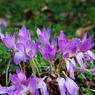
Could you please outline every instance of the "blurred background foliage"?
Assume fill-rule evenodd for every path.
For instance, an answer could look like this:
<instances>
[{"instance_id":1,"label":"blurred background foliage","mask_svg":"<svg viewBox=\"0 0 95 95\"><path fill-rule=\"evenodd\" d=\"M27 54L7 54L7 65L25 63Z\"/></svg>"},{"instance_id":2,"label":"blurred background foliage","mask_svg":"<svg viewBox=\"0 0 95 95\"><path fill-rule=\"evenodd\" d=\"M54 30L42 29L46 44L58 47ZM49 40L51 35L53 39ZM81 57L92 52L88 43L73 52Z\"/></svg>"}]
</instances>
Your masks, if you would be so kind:
<instances>
[{"instance_id":1,"label":"blurred background foliage","mask_svg":"<svg viewBox=\"0 0 95 95\"><path fill-rule=\"evenodd\" d=\"M54 33L59 34L60 30L63 30L68 37L70 38L75 35L75 31L79 28L81 27L85 27L95 25L95 0L58 0L60 1L56 0L0 0L0 17L3 18L1 17L5 18L8 24L7 31L13 31L14 29L18 29L17 30L24 24L30 31L32 38L35 39L36 31L37 27L42 28L50 26L52 31L51 33L54 34ZM95 34L93 31L93 29L91 29L89 33L92 34L94 33Z\"/></svg>"}]
</instances>

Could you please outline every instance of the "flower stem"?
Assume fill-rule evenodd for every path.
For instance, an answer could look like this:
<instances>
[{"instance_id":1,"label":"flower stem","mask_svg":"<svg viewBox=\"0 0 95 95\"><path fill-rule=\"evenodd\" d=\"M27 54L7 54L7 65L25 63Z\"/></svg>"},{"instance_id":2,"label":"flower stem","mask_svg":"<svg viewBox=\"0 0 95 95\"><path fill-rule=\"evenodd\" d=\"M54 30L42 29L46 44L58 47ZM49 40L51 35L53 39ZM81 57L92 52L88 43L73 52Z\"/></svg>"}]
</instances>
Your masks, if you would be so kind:
<instances>
[{"instance_id":1,"label":"flower stem","mask_svg":"<svg viewBox=\"0 0 95 95\"><path fill-rule=\"evenodd\" d=\"M32 60L29 60L32 71L35 76L36 74L36 72L34 64Z\"/></svg>"},{"instance_id":2,"label":"flower stem","mask_svg":"<svg viewBox=\"0 0 95 95\"><path fill-rule=\"evenodd\" d=\"M39 76L40 74L37 64L33 58L32 61L36 70L37 70L38 74Z\"/></svg>"},{"instance_id":3,"label":"flower stem","mask_svg":"<svg viewBox=\"0 0 95 95\"><path fill-rule=\"evenodd\" d=\"M40 72L42 71L40 66L36 58L34 58L35 61L38 67Z\"/></svg>"},{"instance_id":4,"label":"flower stem","mask_svg":"<svg viewBox=\"0 0 95 95\"><path fill-rule=\"evenodd\" d=\"M64 71L62 71L66 78L68 77Z\"/></svg>"},{"instance_id":5,"label":"flower stem","mask_svg":"<svg viewBox=\"0 0 95 95\"><path fill-rule=\"evenodd\" d=\"M25 64L23 60L23 72L25 73L26 72L25 68Z\"/></svg>"},{"instance_id":6,"label":"flower stem","mask_svg":"<svg viewBox=\"0 0 95 95\"><path fill-rule=\"evenodd\" d=\"M9 60L6 71L6 86L8 86L8 72L10 64L10 61L12 60Z\"/></svg>"},{"instance_id":7,"label":"flower stem","mask_svg":"<svg viewBox=\"0 0 95 95\"><path fill-rule=\"evenodd\" d=\"M23 71L21 64L19 64L20 70Z\"/></svg>"}]
</instances>

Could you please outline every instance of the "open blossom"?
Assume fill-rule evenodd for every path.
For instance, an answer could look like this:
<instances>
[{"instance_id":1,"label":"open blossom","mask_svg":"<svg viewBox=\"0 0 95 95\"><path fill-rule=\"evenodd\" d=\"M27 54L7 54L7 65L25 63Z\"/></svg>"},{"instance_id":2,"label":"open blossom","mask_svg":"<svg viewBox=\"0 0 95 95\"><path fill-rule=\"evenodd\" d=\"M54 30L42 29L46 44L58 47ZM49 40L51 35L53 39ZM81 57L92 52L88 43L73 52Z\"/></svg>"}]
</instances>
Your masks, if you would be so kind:
<instances>
[{"instance_id":1,"label":"open blossom","mask_svg":"<svg viewBox=\"0 0 95 95\"><path fill-rule=\"evenodd\" d=\"M6 35L3 35L1 31L0 32L0 37L2 41L7 48L9 48L13 49L15 44L15 34L11 35L9 35L6 31Z\"/></svg>"},{"instance_id":2,"label":"open blossom","mask_svg":"<svg viewBox=\"0 0 95 95\"><path fill-rule=\"evenodd\" d=\"M11 79L12 84L19 85L22 83L25 83L27 79L25 74L21 71L17 69L16 72L17 73L13 75L11 74L9 75L10 81Z\"/></svg>"},{"instance_id":3,"label":"open blossom","mask_svg":"<svg viewBox=\"0 0 95 95\"><path fill-rule=\"evenodd\" d=\"M57 47L56 46L56 42L53 38L51 45L47 44L44 45L46 46L40 46L40 51L42 55L42 56L45 60L49 62L53 61L53 60L55 56Z\"/></svg>"},{"instance_id":4,"label":"open blossom","mask_svg":"<svg viewBox=\"0 0 95 95\"><path fill-rule=\"evenodd\" d=\"M16 47L17 51L14 56L14 60L15 64L18 64L22 61L26 62L28 60L26 59L31 59L36 56L36 51L37 53L39 43L34 41L29 41L31 40L27 41L26 45L25 43L18 43L20 42L16 43Z\"/></svg>"},{"instance_id":5,"label":"open blossom","mask_svg":"<svg viewBox=\"0 0 95 95\"><path fill-rule=\"evenodd\" d=\"M50 34L50 29L49 27L47 31L45 28L42 30L42 33L41 31L38 27L37 32L37 34L40 42L44 44L49 44Z\"/></svg>"}]
</instances>

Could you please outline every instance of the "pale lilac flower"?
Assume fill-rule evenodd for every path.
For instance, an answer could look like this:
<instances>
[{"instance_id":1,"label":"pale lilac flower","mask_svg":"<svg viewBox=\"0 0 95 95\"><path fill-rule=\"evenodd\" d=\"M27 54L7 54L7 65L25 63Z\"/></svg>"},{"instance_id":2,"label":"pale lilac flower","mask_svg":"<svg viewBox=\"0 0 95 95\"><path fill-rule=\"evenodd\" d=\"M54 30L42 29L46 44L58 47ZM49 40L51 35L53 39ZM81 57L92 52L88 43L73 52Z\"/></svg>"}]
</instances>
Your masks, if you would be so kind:
<instances>
[{"instance_id":1,"label":"pale lilac flower","mask_svg":"<svg viewBox=\"0 0 95 95\"><path fill-rule=\"evenodd\" d=\"M65 79L60 77L58 77L57 80L60 92L60 95L66 95L66 91L65 84Z\"/></svg>"},{"instance_id":2,"label":"pale lilac flower","mask_svg":"<svg viewBox=\"0 0 95 95\"><path fill-rule=\"evenodd\" d=\"M37 34L40 42L44 44L49 44L50 34L50 29L49 27L47 31L45 28L42 30L42 33L41 31L38 27L37 32Z\"/></svg>"},{"instance_id":3,"label":"pale lilac flower","mask_svg":"<svg viewBox=\"0 0 95 95\"><path fill-rule=\"evenodd\" d=\"M88 50L87 53L91 58L95 60L95 55L92 51Z\"/></svg>"},{"instance_id":4,"label":"pale lilac flower","mask_svg":"<svg viewBox=\"0 0 95 95\"><path fill-rule=\"evenodd\" d=\"M74 72L76 68L75 60L72 58L73 59L65 60L66 64L67 71L69 72L71 78L74 79L75 79L74 74Z\"/></svg>"},{"instance_id":5,"label":"pale lilac flower","mask_svg":"<svg viewBox=\"0 0 95 95\"><path fill-rule=\"evenodd\" d=\"M57 79L60 92L60 95L77 95L78 93L78 89L79 89L76 83L71 79L66 76L66 81L64 78L60 77L57 78L59 79Z\"/></svg>"},{"instance_id":6,"label":"pale lilac flower","mask_svg":"<svg viewBox=\"0 0 95 95\"><path fill-rule=\"evenodd\" d=\"M42 95L49 95L46 83L41 79L39 79L41 78L37 79L37 84L38 82L37 86L39 90L40 89Z\"/></svg>"},{"instance_id":7,"label":"pale lilac flower","mask_svg":"<svg viewBox=\"0 0 95 95\"><path fill-rule=\"evenodd\" d=\"M84 56L82 52L78 53L77 52L76 59L77 61L80 66L83 70L86 69L87 66L86 65L83 60Z\"/></svg>"},{"instance_id":8,"label":"pale lilac flower","mask_svg":"<svg viewBox=\"0 0 95 95\"><path fill-rule=\"evenodd\" d=\"M76 83L71 79L67 77L66 80L65 84L66 90L66 95L77 95L78 93L78 89L79 89Z\"/></svg>"}]
</instances>

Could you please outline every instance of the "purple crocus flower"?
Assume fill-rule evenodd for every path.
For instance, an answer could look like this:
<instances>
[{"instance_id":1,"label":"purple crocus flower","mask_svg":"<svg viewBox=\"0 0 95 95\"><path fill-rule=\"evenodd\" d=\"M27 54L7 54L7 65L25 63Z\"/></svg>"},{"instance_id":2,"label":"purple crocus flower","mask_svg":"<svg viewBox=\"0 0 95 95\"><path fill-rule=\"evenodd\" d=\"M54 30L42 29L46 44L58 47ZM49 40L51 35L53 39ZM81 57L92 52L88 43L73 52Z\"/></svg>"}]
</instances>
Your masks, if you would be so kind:
<instances>
[{"instance_id":1,"label":"purple crocus flower","mask_svg":"<svg viewBox=\"0 0 95 95\"><path fill-rule=\"evenodd\" d=\"M59 51L60 55L64 50L66 46L66 41L67 43L65 35L62 30L61 32L60 30L60 36L59 34L58 41Z\"/></svg>"},{"instance_id":2,"label":"purple crocus flower","mask_svg":"<svg viewBox=\"0 0 95 95\"><path fill-rule=\"evenodd\" d=\"M41 79L34 76L30 77L27 79L25 74L21 71L20 70L16 70L16 74L12 74L14 75L10 74L10 77L9 77L12 83L11 82L11 86L7 87L4 87L0 86L0 94L7 95L7 94L10 95L39 95L38 89L40 89L42 94L43 95L49 95L47 89L46 85Z\"/></svg>"},{"instance_id":3,"label":"purple crocus flower","mask_svg":"<svg viewBox=\"0 0 95 95\"><path fill-rule=\"evenodd\" d=\"M60 92L60 95L77 95L78 93L78 87L76 83L71 79L67 77L66 76L66 81L64 78L60 77L57 78L59 79L57 79Z\"/></svg>"},{"instance_id":4,"label":"purple crocus flower","mask_svg":"<svg viewBox=\"0 0 95 95\"><path fill-rule=\"evenodd\" d=\"M26 62L27 59L30 59L36 56L36 51L37 53L39 43L34 41L27 40L27 42L25 43L18 43L20 42L16 43L16 49L17 51L14 56L14 60L15 64L18 64L22 61ZM23 40L23 42L24 42L24 41Z\"/></svg>"},{"instance_id":5,"label":"purple crocus flower","mask_svg":"<svg viewBox=\"0 0 95 95\"><path fill-rule=\"evenodd\" d=\"M15 44L15 34L11 35L9 35L6 31L6 36L3 35L1 31L0 33L0 37L2 41L7 48L9 48L13 49Z\"/></svg>"},{"instance_id":6,"label":"purple crocus flower","mask_svg":"<svg viewBox=\"0 0 95 95\"><path fill-rule=\"evenodd\" d=\"M46 46L40 46L40 51L44 59L49 62L53 61L54 58L56 53L56 47L57 49L56 44L56 40L55 42L54 38L51 44L52 45L46 44L44 45Z\"/></svg>"},{"instance_id":7,"label":"purple crocus flower","mask_svg":"<svg viewBox=\"0 0 95 95\"><path fill-rule=\"evenodd\" d=\"M72 58L73 59L65 60L66 64L67 71L69 72L71 78L74 79L75 79L74 74L74 72L76 68L75 60Z\"/></svg>"},{"instance_id":8,"label":"purple crocus flower","mask_svg":"<svg viewBox=\"0 0 95 95\"><path fill-rule=\"evenodd\" d=\"M87 32L83 37L82 41L81 50L83 53L91 49L95 44L94 42L92 45L92 43L94 36L93 35L91 36L87 39Z\"/></svg>"},{"instance_id":9,"label":"purple crocus flower","mask_svg":"<svg viewBox=\"0 0 95 95\"><path fill-rule=\"evenodd\" d=\"M20 95L29 95L27 94L32 95L39 95L37 86L37 82L36 77L31 78L31 77L27 79L26 84L27 85L21 85L22 90L20 91Z\"/></svg>"},{"instance_id":10,"label":"purple crocus flower","mask_svg":"<svg viewBox=\"0 0 95 95\"><path fill-rule=\"evenodd\" d=\"M64 62L65 60L67 70L70 75L70 77L74 79L74 72L76 69L77 67L76 66L77 62L81 68L81 71L84 72L87 67L86 64L88 61L92 62L92 59L95 59L95 54L89 50L95 45L95 43L92 43L93 37L94 36L92 36L87 39L87 34L84 35L82 41L80 39L76 38L72 40L66 40L66 38L63 32L61 31L59 36L58 39L59 52L59 56L61 53L63 60L64 58Z\"/></svg>"},{"instance_id":11,"label":"purple crocus flower","mask_svg":"<svg viewBox=\"0 0 95 95\"><path fill-rule=\"evenodd\" d=\"M32 41L28 41L26 45L25 46L25 52L26 56L30 59L36 56L36 51L37 53L39 43L34 41L33 39Z\"/></svg>"},{"instance_id":12,"label":"purple crocus flower","mask_svg":"<svg viewBox=\"0 0 95 95\"><path fill-rule=\"evenodd\" d=\"M66 91L66 95L77 95L78 93L78 87L76 83L71 79L67 77L66 80L65 85Z\"/></svg>"},{"instance_id":13,"label":"purple crocus flower","mask_svg":"<svg viewBox=\"0 0 95 95\"><path fill-rule=\"evenodd\" d=\"M25 46L21 43L17 43L16 45L16 49L17 51L14 56L14 58L13 58L16 65L17 65L22 61L26 62L25 51Z\"/></svg>"},{"instance_id":14,"label":"purple crocus flower","mask_svg":"<svg viewBox=\"0 0 95 95\"><path fill-rule=\"evenodd\" d=\"M13 84L17 85L21 83L25 83L27 79L25 74L21 71L17 69L16 72L16 74L12 75L11 73L9 77L11 81Z\"/></svg>"},{"instance_id":15,"label":"purple crocus flower","mask_svg":"<svg viewBox=\"0 0 95 95\"><path fill-rule=\"evenodd\" d=\"M39 90L40 89L42 95L49 95L47 88L47 87L46 83L42 80L43 79L37 78L37 84L38 82L37 86Z\"/></svg>"},{"instance_id":16,"label":"purple crocus flower","mask_svg":"<svg viewBox=\"0 0 95 95\"><path fill-rule=\"evenodd\" d=\"M42 30L42 33L41 31L38 27L37 32L37 34L40 42L44 44L49 44L50 34L50 29L49 27L47 31L45 28Z\"/></svg>"},{"instance_id":17,"label":"purple crocus flower","mask_svg":"<svg viewBox=\"0 0 95 95\"><path fill-rule=\"evenodd\" d=\"M17 35L24 37L22 38L30 39L31 38L30 35L29 31L28 31L24 25L23 25L21 29L19 30L19 34Z\"/></svg>"},{"instance_id":18,"label":"purple crocus flower","mask_svg":"<svg viewBox=\"0 0 95 95\"><path fill-rule=\"evenodd\" d=\"M26 62L28 58L29 59L30 59L36 56L36 51L37 53L39 43L34 41L30 39L30 36L29 31L24 27L26 26L22 26L21 30L19 32L18 36L18 40L15 46L15 51L16 51L13 59L14 59L15 64L17 64L17 65L22 61Z\"/></svg>"},{"instance_id":19,"label":"purple crocus flower","mask_svg":"<svg viewBox=\"0 0 95 95\"><path fill-rule=\"evenodd\" d=\"M60 77L58 77L57 80L60 92L60 95L66 95L66 91L65 84L65 79Z\"/></svg>"}]
</instances>

